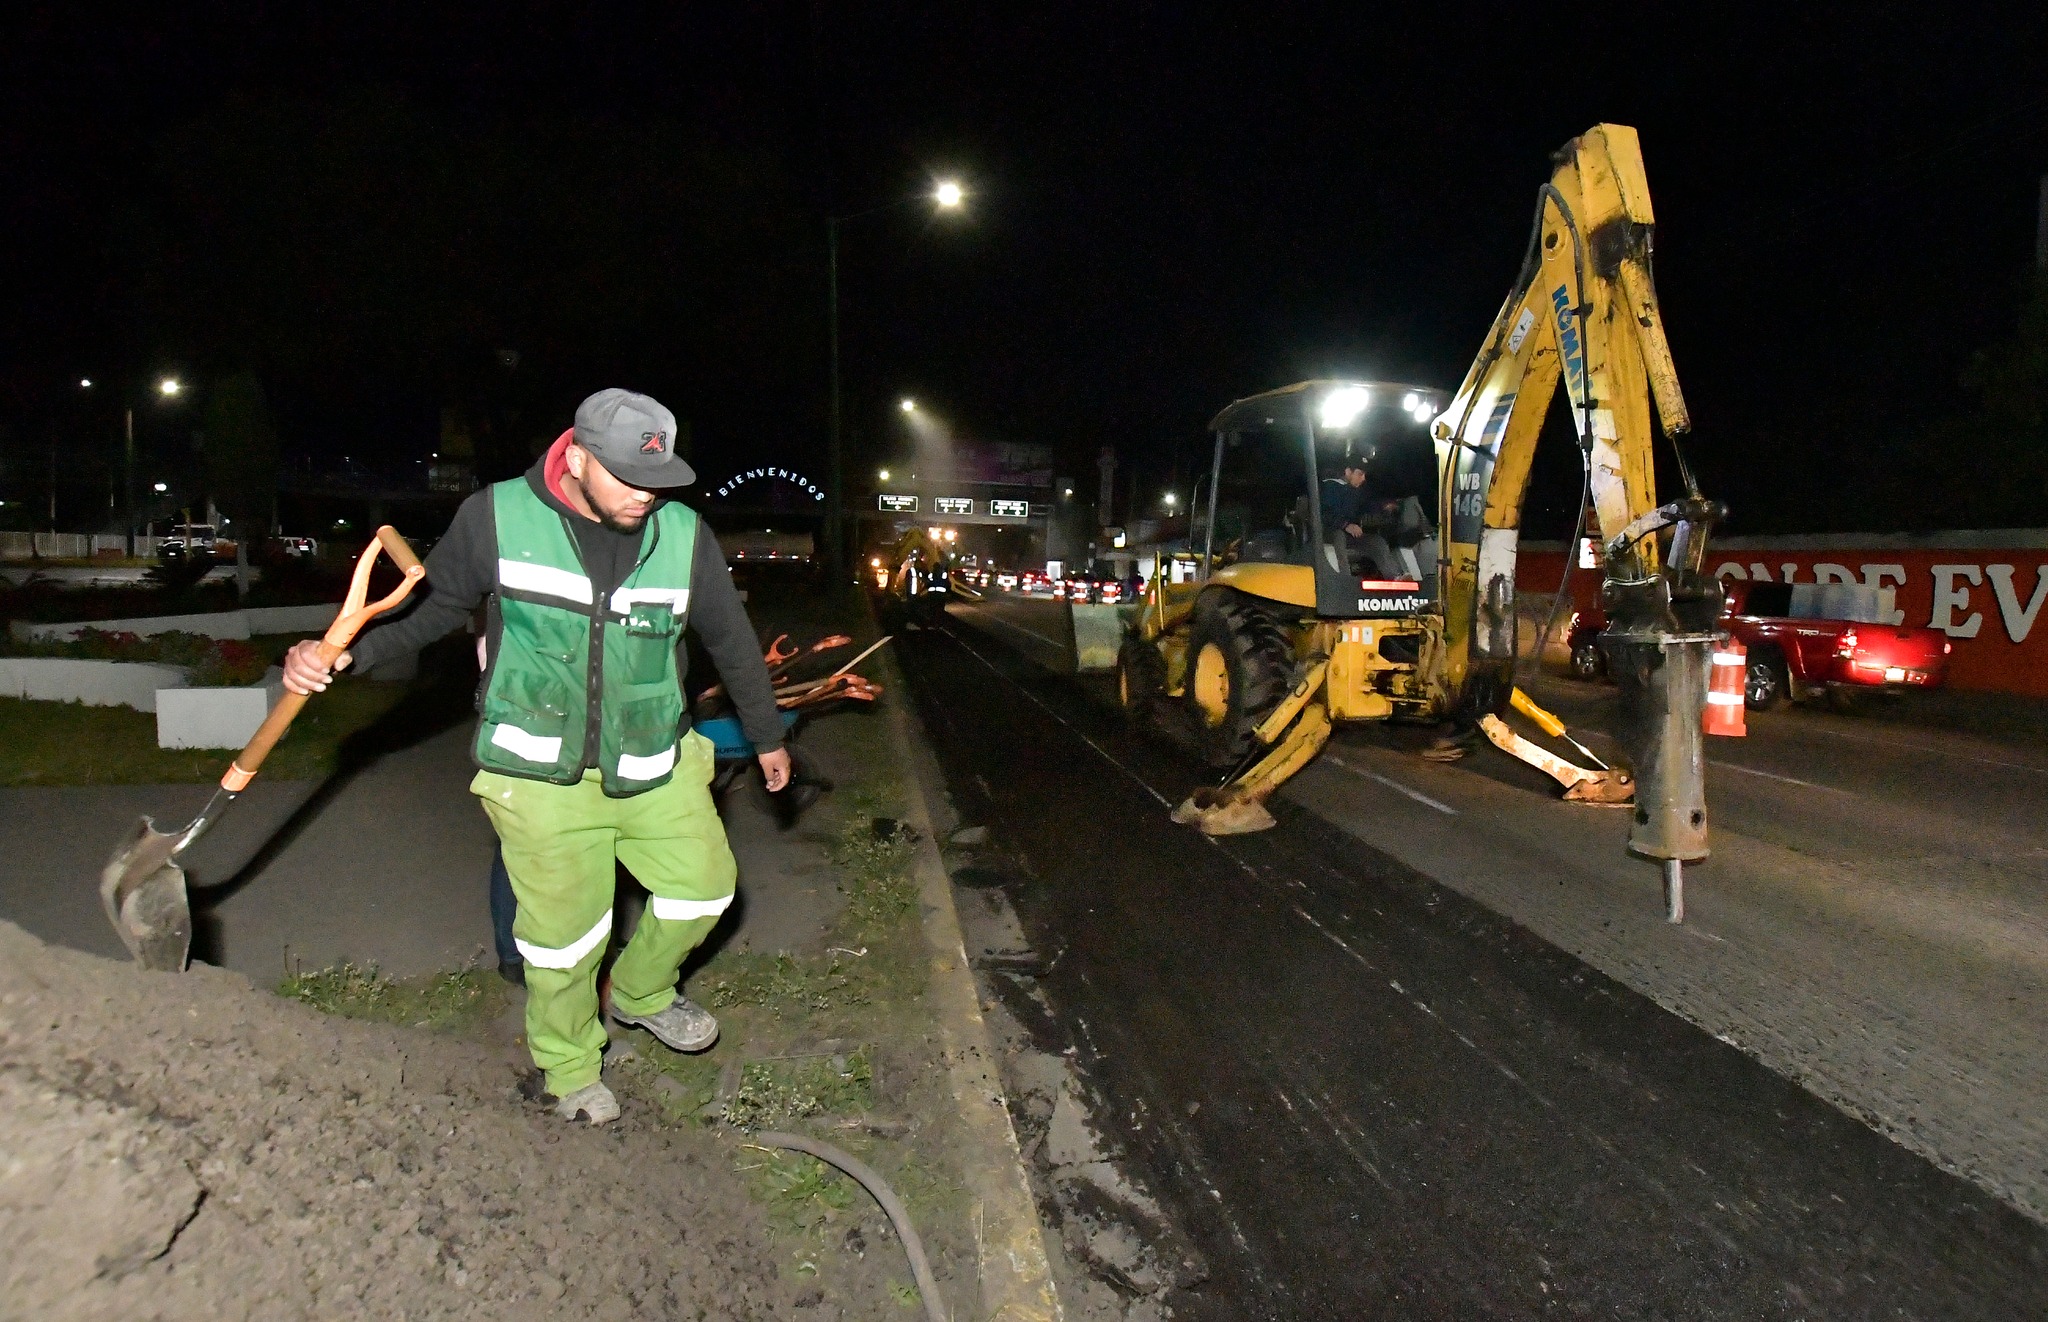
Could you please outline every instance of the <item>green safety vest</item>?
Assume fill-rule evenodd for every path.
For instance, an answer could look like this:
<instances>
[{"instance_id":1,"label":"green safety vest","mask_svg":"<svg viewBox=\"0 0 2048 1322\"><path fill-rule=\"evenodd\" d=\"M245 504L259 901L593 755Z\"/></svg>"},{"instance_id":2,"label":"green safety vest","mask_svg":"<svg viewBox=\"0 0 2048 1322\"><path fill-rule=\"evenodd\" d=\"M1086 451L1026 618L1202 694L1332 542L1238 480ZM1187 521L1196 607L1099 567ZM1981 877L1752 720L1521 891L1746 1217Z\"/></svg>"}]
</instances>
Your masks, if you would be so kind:
<instances>
[{"instance_id":1,"label":"green safety vest","mask_svg":"<svg viewBox=\"0 0 2048 1322\"><path fill-rule=\"evenodd\" d=\"M474 758L486 770L559 784L579 781L585 761L590 701L600 703L598 765L607 795L628 796L666 783L673 771L684 704L676 650L686 618L698 521L695 512L677 503L665 504L645 523L637 564L607 601L597 601L567 519L542 501L524 477L493 484L492 501L499 554L496 583L502 629L498 649L489 660ZM592 648L600 649L603 692L597 693L590 663Z\"/></svg>"}]
</instances>

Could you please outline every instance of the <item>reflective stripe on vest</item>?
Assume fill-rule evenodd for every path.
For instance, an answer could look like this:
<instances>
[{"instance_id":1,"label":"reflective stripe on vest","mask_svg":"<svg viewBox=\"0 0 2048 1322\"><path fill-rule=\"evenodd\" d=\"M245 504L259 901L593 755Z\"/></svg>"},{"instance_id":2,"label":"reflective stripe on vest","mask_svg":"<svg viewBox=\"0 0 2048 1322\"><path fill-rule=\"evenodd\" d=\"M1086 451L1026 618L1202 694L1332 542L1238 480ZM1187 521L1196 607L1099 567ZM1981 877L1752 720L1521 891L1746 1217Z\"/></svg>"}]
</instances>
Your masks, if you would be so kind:
<instances>
[{"instance_id":1,"label":"reflective stripe on vest","mask_svg":"<svg viewBox=\"0 0 2048 1322\"><path fill-rule=\"evenodd\" d=\"M531 734L511 724L498 724L493 729L489 742L527 761L547 765L553 765L561 756L562 739L558 736L546 737Z\"/></svg>"},{"instance_id":2,"label":"reflective stripe on vest","mask_svg":"<svg viewBox=\"0 0 2048 1322\"><path fill-rule=\"evenodd\" d=\"M659 603L667 605L673 614L680 616L686 612L689 596L689 588L622 588L614 591L609 600L610 608L615 614L625 615L630 613L633 605L637 603Z\"/></svg>"},{"instance_id":3,"label":"reflective stripe on vest","mask_svg":"<svg viewBox=\"0 0 2048 1322\"><path fill-rule=\"evenodd\" d=\"M623 753L618 757L617 775L623 780L652 781L667 776L674 768L677 758L677 749L673 745L666 750L653 755L639 756Z\"/></svg>"},{"instance_id":4,"label":"reflective stripe on vest","mask_svg":"<svg viewBox=\"0 0 2048 1322\"><path fill-rule=\"evenodd\" d=\"M600 945L609 935L612 925L612 912L608 907L593 928L569 946L554 948L543 947L515 937L515 944L525 961L537 967L558 970L571 969Z\"/></svg>"},{"instance_id":5,"label":"reflective stripe on vest","mask_svg":"<svg viewBox=\"0 0 2048 1322\"><path fill-rule=\"evenodd\" d=\"M593 585L587 576L550 566L500 557L498 564L498 582L501 587L557 598L587 607L594 601Z\"/></svg>"}]
</instances>

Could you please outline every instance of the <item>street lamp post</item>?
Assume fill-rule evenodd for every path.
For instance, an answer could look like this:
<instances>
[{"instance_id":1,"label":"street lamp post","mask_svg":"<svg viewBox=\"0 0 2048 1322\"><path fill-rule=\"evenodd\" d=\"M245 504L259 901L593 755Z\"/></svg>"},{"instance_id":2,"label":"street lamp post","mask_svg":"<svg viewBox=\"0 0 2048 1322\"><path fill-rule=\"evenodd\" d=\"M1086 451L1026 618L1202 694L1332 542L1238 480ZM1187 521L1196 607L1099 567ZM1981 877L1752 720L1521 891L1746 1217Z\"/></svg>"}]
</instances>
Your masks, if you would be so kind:
<instances>
[{"instance_id":1,"label":"street lamp post","mask_svg":"<svg viewBox=\"0 0 2048 1322\"><path fill-rule=\"evenodd\" d=\"M135 532L137 508L134 478L135 443L134 426L134 407L131 401L124 409L124 480L128 534L132 538ZM165 399L175 398L183 392L183 384L177 377L164 377L157 382L156 392Z\"/></svg>"},{"instance_id":2,"label":"street lamp post","mask_svg":"<svg viewBox=\"0 0 2048 1322\"><path fill-rule=\"evenodd\" d=\"M826 488L825 560L828 583L840 584L846 567L843 540L844 463L842 419L842 379L840 353L839 229L845 223L883 212L919 199L905 198L856 213L826 216L828 299L829 380L828 458ZM928 198L942 210L958 210L966 196L961 184L947 179L936 184Z\"/></svg>"}]
</instances>

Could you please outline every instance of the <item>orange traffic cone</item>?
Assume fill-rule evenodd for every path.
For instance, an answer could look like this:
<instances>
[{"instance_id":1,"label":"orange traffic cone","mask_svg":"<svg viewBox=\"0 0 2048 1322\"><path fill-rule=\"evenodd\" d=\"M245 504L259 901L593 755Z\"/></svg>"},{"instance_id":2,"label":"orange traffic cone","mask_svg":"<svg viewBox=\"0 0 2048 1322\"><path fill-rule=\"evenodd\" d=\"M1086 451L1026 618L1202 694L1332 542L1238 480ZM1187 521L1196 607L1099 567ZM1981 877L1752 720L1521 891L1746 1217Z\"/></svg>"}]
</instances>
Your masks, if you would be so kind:
<instances>
[{"instance_id":1,"label":"orange traffic cone","mask_svg":"<svg viewBox=\"0 0 2048 1322\"><path fill-rule=\"evenodd\" d=\"M1706 735L1746 736L1745 703L1746 648L1740 641L1731 637L1717 645L1713 653L1710 683L1702 718L1703 730Z\"/></svg>"}]
</instances>

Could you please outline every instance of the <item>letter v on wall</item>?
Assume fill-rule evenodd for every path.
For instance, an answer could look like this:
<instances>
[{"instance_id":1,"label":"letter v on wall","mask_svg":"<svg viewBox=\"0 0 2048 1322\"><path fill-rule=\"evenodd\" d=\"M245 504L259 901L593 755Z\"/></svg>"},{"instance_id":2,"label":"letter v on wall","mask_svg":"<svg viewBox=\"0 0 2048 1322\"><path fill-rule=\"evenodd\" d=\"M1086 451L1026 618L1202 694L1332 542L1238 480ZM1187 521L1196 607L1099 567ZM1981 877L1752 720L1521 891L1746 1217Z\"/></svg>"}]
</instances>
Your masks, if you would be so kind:
<instances>
[{"instance_id":1,"label":"letter v on wall","mask_svg":"<svg viewBox=\"0 0 2048 1322\"><path fill-rule=\"evenodd\" d=\"M1995 593L2003 625L2013 643L2022 643L2027 639L2040 613L2044 600L2048 600L2048 565L2037 567L2035 588L2024 608L2020 605L2014 583L2015 567L2009 564L1990 564L1985 571Z\"/></svg>"}]
</instances>

